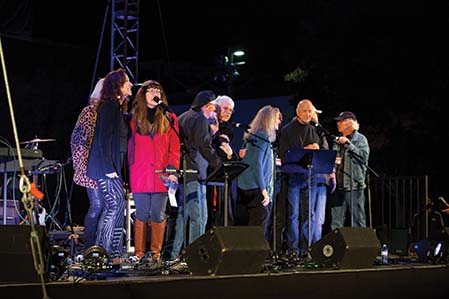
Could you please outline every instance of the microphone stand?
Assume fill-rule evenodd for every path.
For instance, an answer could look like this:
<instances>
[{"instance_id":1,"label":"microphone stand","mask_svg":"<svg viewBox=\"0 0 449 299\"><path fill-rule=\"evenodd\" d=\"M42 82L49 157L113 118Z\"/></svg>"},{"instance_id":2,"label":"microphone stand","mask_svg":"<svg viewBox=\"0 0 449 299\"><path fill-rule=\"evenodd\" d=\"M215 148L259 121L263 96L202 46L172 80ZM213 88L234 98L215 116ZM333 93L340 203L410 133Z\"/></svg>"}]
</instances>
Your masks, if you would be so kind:
<instances>
[{"instance_id":1,"label":"microphone stand","mask_svg":"<svg viewBox=\"0 0 449 299\"><path fill-rule=\"evenodd\" d=\"M73 225L71 207L71 202L73 193L74 183L75 185L73 178L71 184L70 191L68 191L67 186L65 172L65 168L64 167L71 162L71 159L69 158L66 163L63 164L63 170L64 186L67 197L66 202L66 210L64 222L64 227L68 226L67 225L67 219L69 223L70 233L68 240L70 244L70 257L74 260L76 248L76 245L78 241L79 237L79 235L75 233Z\"/></svg>"},{"instance_id":2,"label":"microphone stand","mask_svg":"<svg viewBox=\"0 0 449 299\"><path fill-rule=\"evenodd\" d=\"M362 161L362 157L356 153L352 151L349 151L350 157L350 158L354 158L358 163L370 171L374 174L376 178L379 178L380 176L377 172L372 169L368 164ZM369 215L369 223L370 221L369 227L372 227L372 216L371 201L370 180L369 175L369 171L366 176L367 182L367 192ZM352 188L352 181L353 183L352 176L352 162L351 165L351 190ZM351 202L352 200L352 189L351 191Z\"/></svg>"},{"instance_id":3,"label":"microphone stand","mask_svg":"<svg viewBox=\"0 0 449 299\"><path fill-rule=\"evenodd\" d=\"M276 185L277 177L276 161L278 153L278 146L272 143L271 148L272 146L273 154L273 186L272 217L272 236L273 256L276 261L278 257L277 250L277 244L276 225L277 217L276 215L277 211L276 207L277 203L277 196L276 192L277 184Z\"/></svg>"},{"instance_id":4,"label":"microphone stand","mask_svg":"<svg viewBox=\"0 0 449 299\"><path fill-rule=\"evenodd\" d=\"M186 195L187 175L187 171L186 152L186 148L183 140L180 135L178 131L174 126L173 120L170 117L168 113L169 111L159 104L158 107L164 110L163 113L169 122L171 127L174 131L180 141L180 145L182 164L182 169L180 173L183 179L183 212L183 245L185 250L187 244L187 234L186 205ZM189 172L197 172L191 170Z\"/></svg>"}]
</instances>

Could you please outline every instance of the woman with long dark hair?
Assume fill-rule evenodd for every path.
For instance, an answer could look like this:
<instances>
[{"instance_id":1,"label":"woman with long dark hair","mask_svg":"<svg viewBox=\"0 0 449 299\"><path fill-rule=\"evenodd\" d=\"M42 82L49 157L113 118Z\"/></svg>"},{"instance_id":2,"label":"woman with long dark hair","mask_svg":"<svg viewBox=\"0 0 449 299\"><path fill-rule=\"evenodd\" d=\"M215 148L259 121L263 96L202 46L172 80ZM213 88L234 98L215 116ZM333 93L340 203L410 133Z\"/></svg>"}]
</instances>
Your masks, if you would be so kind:
<instances>
[{"instance_id":1,"label":"woman with long dark hair","mask_svg":"<svg viewBox=\"0 0 449 299\"><path fill-rule=\"evenodd\" d=\"M133 103L131 120L130 124L131 134L128 144L128 159L130 174L130 187L133 194L136 210L136 216L134 222L134 234L135 254L139 259L145 254L146 239L148 223L151 229L151 238L150 249L152 253L152 260L160 263L161 250L163 243L167 217L165 213L168 197L167 189L162 179L177 182L177 176L172 174L167 175L160 171L167 169L179 169L180 159L180 142L177 134L178 128L178 121L175 113L167 112L158 106L158 101L161 100L168 105L167 98L160 83L149 79L139 89Z\"/></svg>"},{"instance_id":2,"label":"woman with long dark hair","mask_svg":"<svg viewBox=\"0 0 449 299\"><path fill-rule=\"evenodd\" d=\"M101 92L101 98L98 105L96 126L88 161L87 172L88 177L95 179L103 195L104 201L104 208L102 212L98 226L96 244L104 248L112 260L113 264L120 263L123 252L123 235L125 200L125 196L122 175L122 168L127 149L128 130L123 117L123 113L127 111L127 98L132 94L131 90L132 84L124 69L119 69L109 72L104 80Z\"/></svg>"}]
</instances>

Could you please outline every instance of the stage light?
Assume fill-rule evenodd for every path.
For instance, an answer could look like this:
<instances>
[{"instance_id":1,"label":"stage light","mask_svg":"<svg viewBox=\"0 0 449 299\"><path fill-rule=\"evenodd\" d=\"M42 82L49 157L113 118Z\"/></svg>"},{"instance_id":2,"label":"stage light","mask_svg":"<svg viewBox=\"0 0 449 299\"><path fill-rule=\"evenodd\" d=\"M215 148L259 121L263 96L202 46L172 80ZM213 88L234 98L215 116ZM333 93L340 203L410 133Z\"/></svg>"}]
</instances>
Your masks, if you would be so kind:
<instances>
[{"instance_id":1,"label":"stage light","mask_svg":"<svg viewBox=\"0 0 449 299\"><path fill-rule=\"evenodd\" d=\"M242 61L242 57L245 56L245 52L241 50L233 50L232 48L228 48L228 52L229 64L231 67L234 67L238 65L242 65L246 63L243 59Z\"/></svg>"},{"instance_id":2,"label":"stage light","mask_svg":"<svg viewBox=\"0 0 449 299\"><path fill-rule=\"evenodd\" d=\"M439 241L432 247L432 251L433 255L432 254L431 259L432 263L437 264L444 264L448 263L449 251L448 244L444 241Z\"/></svg>"},{"instance_id":3,"label":"stage light","mask_svg":"<svg viewBox=\"0 0 449 299\"><path fill-rule=\"evenodd\" d=\"M424 263L441 264L445 264L449 262L448 258L449 256L449 247L447 242L443 241L421 240L414 245L414 250L418 256L418 260Z\"/></svg>"},{"instance_id":4,"label":"stage light","mask_svg":"<svg viewBox=\"0 0 449 299\"><path fill-rule=\"evenodd\" d=\"M434 252L434 256L438 256L439 255L441 251L442 244L440 241L435 247Z\"/></svg>"},{"instance_id":5,"label":"stage light","mask_svg":"<svg viewBox=\"0 0 449 299\"><path fill-rule=\"evenodd\" d=\"M86 250L84 253L84 258L81 263L89 269L94 270L96 270L104 269L108 268L108 262L109 258L107 254L106 250L99 246L94 245Z\"/></svg>"}]
</instances>

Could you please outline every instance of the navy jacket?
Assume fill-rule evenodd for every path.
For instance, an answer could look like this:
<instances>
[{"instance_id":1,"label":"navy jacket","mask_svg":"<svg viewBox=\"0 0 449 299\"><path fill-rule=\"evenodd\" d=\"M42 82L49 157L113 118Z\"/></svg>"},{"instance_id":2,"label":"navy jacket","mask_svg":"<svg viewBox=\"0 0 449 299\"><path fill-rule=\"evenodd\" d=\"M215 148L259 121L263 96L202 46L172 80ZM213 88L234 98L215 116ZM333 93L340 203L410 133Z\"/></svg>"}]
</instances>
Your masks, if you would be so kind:
<instances>
[{"instance_id":1,"label":"navy jacket","mask_svg":"<svg viewBox=\"0 0 449 299\"><path fill-rule=\"evenodd\" d=\"M179 116L179 126L182 139L186 149L186 158L187 169L197 170L199 174L187 174L187 181L202 180L207 177L207 170L209 163L213 170L223 165L218 155L212 145L212 132L208 121L204 115L199 111L190 109Z\"/></svg>"},{"instance_id":2,"label":"navy jacket","mask_svg":"<svg viewBox=\"0 0 449 299\"><path fill-rule=\"evenodd\" d=\"M96 180L101 179L107 179L106 174L116 172L121 178L121 159L120 150L123 146L121 146L121 140L123 143L123 136L121 139L121 136L127 129L121 112L119 103L114 100L106 100L99 108L97 116L95 131L89 155L87 170L87 176Z\"/></svg>"}]
</instances>

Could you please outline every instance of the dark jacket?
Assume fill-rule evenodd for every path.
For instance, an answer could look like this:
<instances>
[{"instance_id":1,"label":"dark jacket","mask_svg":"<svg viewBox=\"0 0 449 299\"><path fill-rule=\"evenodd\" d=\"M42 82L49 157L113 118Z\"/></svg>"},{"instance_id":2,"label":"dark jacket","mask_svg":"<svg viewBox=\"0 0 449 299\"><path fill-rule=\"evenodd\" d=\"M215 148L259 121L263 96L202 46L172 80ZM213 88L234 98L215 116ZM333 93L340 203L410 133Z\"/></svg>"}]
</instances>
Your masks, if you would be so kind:
<instances>
[{"instance_id":1,"label":"dark jacket","mask_svg":"<svg viewBox=\"0 0 449 299\"><path fill-rule=\"evenodd\" d=\"M231 145L234 137L234 134L232 125L228 122L220 122L219 127L218 131L213 135L212 145L222 161L230 161L228 160L236 161L239 159L233 150L232 158L230 159L227 158L227 154L222 150L220 148L221 143L223 142L227 143ZM228 136L229 140L229 141L219 135L223 135L223 134Z\"/></svg>"},{"instance_id":2,"label":"dark jacket","mask_svg":"<svg viewBox=\"0 0 449 299\"><path fill-rule=\"evenodd\" d=\"M124 147L126 148L126 141L124 145L120 143L127 140L123 137L128 131L121 112L119 103L114 100L107 100L99 106L95 130L88 161L87 170L87 176L94 179L107 179L106 174L116 172L121 178L121 167L122 163L121 158L120 149Z\"/></svg>"},{"instance_id":3,"label":"dark jacket","mask_svg":"<svg viewBox=\"0 0 449 299\"><path fill-rule=\"evenodd\" d=\"M322 148L323 144L322 140L319 135L316 131L315 127L309 124L300 124L295 117L290 122L283 127L280 132L279 145L279 154L283 163L284 163L286 152L290 149L304 149L304 146L314 143L317 143Z\"/></svg>"},{"instance_id":4,"label":"dark jacket","mask_svg":"<svg viewBox=\"0 0 449 299\"><path fill-rule=\"evenodd\" d=\"M201 180L206 178L207 174L207 169L209 164L214 170L223 164L212 146L212 132L208 121L201 111L198 111L190 109L179 116L179 126L182 140L186 149L186 158L187 169L197 170L198 174L187 174L187 181Z\"/></svg>"}]
</instances>

